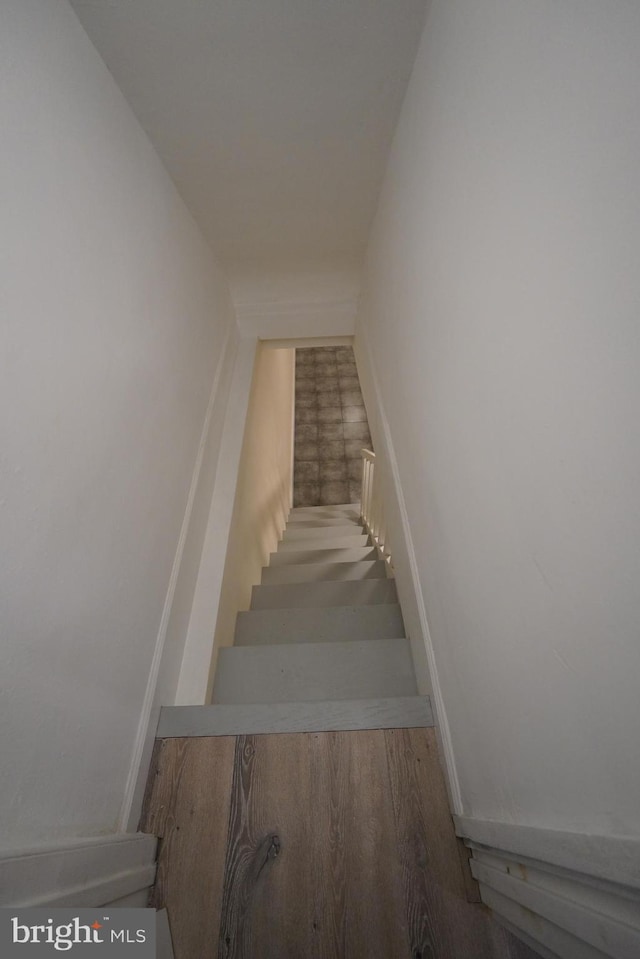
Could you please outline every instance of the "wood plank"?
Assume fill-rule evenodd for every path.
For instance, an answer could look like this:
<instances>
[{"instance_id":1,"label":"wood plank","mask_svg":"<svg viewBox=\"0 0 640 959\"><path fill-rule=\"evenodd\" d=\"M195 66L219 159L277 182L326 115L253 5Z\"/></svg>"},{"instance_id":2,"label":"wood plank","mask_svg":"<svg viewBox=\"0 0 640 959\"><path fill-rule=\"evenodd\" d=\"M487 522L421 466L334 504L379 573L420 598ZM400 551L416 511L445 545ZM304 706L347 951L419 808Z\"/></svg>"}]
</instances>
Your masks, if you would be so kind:
<instances>
[{"instance_id":1,"label":"wood plank","mask_svg":"<svg viewBox=\"0 0 640 959\"><path fill-rule=\"evenodd\" d=\"M151 904L157 908L167 907L173 936L176 959L212 959L216 956L223 886L223 868L228 826L235 741L234 736L204 739L174 739L162 741L156 753L156 766L141 828L160 837L157 877Z\"/></svg>"},{"instance_id":2,"label":"wood plank","mask_svg":"<svg viewBox=\"0 0 640 959\"><path fill-rule=\"evenodd\" d=\"M168 908L177 959L456 959L533 959L534 954L495 923L483 907L468 902L434 734L432 729L395 729L173 739L158 744L141 827L162 836L154 905Z\"/></svg>"},{"instance_id":3,"label":"wood plank","mask_svg":"<svg viewBox=\"0 0 640 959\"><path fill-rule=\"evenodd\" d=\"M477 959L506 959L517 956L524 957L523 949L534 959L529 950L514 941L512 936L496 924L485 909L469 902L438 753L435 729L385 730L398 852L401 859L412 956L473 957Z\"/></svg>"},{"instance_id":4,"label":"wood plank","mask_svg":"<svg viewBox=\"0 0 640 959\"><path fill-rule=\"evenodd\" d=\"M301 957L311 955L313 863L308 853L308 838L314 829L307 735L239 736L236 745L229 832L224 874L224 894L218 952L219 959L248 959L252 957Z\"/></svg>"},{"instance_id":5,"label":"wood plank","mask_svg":"<svg viewBox=\"0 0 640 959\"><path fill-rule=\"evenodd\" d=\"M312 749L312 788L315 801L310 854L316 867L315 898L316 937L311 955L320 959L411 959L403 899L402 879L395 844L393 809L389 785L384 735L381 731L316 734L310 737Z\"/></svg>"}]
</instances>

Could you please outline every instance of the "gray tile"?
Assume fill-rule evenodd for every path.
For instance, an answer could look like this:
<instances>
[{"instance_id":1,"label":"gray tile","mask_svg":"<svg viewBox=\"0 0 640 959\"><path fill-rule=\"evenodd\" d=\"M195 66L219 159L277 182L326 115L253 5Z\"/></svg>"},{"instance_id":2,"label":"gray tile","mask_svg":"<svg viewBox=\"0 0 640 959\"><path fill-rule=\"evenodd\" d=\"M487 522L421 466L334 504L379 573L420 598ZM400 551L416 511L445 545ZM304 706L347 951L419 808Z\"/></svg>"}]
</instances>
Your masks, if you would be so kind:
<instances>
[{"instance_id":1,"label":"gray tile","mask_svg":"<svg viewBox=\"0 0 640 959\"><path fill-rule=\"evenodd\" d=\"M305 366L315 366L315 354L313 348L301 348L296 350L296 365Z\"/></svg>"},{"instance_id":2,"label":"gray tile","mask_svg":"<svg viewBox=\"0 0 640 959\"><path fill-rule=\"evenodd\" d=\"M327 376L325 377L317 377L315 384L315 388L318 393L327 393L329 392L334 393L338 398L339 390L339 382L337 377L333 376Z\"/></svg>"},{"instance_id":3,"label":"gray tile","mask_svg":"<svg viewBox=\"0 0 640 959\"><path fill-rule=\"evenodd\" d=\"M341 392L341 398L343 407L356 406L363 406L363 401L362 396L359 390L355 391L345 391Z\"/></svg>"},{"instance_id":4,"label":"gray tile","mask_svg":"<svg viewBox=\"0 0 640 959\"><path fill-rule=\"evenodd\" d=\"M361 484L356 482L351 481L348 483L349 497L349 502L352 503L360 502L361 498Z\"/></svg>"},{"instance_id":5,"label":"gray tile","mask_svg":"<svg viewBox=\"0 0 640 959\"><path fill-rule=\"evenodd\" d=\"M349 488L347 482L329 482L320 485L320 505L344 504L348 501Z\"/></svg>"},{"instance_id":6,"label":"gray tile","mask_svg":"<svg viewBox=\"0 0 640 959\"><path fill-rule=\"evenodd\" d=\"M344 440L343 423L321 423L317 428L317 436L319 440Z\"/></svg>"},{"instance_id":7,"label":"gray tile","mask_svg":"<svg viewBox=\"0 0 640 959\"><path fill-rule=\"evenodd\" d=\"M314 352L316 356L331 355L335 355L337 347L333 346L327 346L323 347L313 347Z\"/></svg>"},{"instance_id":8,"label":"gray tile","mask_svg":"<svg viewBox=\"0 0 640 959\"><path fill-rule=\"evenodd\" d=\"M305 483L296 486L294 490L294 507L303 506L312 506L321 505L320 500L320 487L318 483Z\"/></svg>"},{"instance_id":9,"label":"gray tile","mask_svg":"<svg viewBox=\"0 0 640 959\"><path fill-rule=\"evenodd\" d=\"M356 391L360 391L360 383L357 376L349 376L339 375L339 381L340 391L345 392L351 390Z\"/></svg>"},{"instance_id":10,"label":"gray tile","mask_svg":"<svg viewBox=\"0 0 640 959\"><path fill-rule=\"evenodd\" d=\"M335 357L319 357L316 360L315 367L316 375L337 375L337 363Z\"/></svg>"},{"instance_id":11,"label":"gray tile","mask_svg":"<svg viewBox=\"0 0 640 959\"><path fill-rule=\"evenodd\" d=\"M348 422L343 425L344 434L344 438L348 440L361 440L366 444L370 444L370 437L368 425L366 421L360 422Z\"/></svg>"},{"instance_id":12,"label":"gray tile","mask_svg":"<svg viewBox=\"0 0 640 959\"><path fill-rule=\"evenodd\" d=\"M317 407L317 400L315 392L310 394L303 394L296 396L296 407L301 409L304 408L308 409Z\"/></svg>"},{"instance_id":13,"label":"gray tile","mask_svg":"<svg viewBox=\"0 0 640 959\"><path fill-rule=\"evenodd\" d=\"M316 394L315 400L319 409L331 407L335 407L340 405L340 394L337 392L319 393Z\"/></svg>"},{"instance_id":14,"label":"gray tile","mask_svg":"<svg viewBox=\"0 0 640 959\"><path fill-rule=\"evenodd\" d=\"M296 462L294 465L294 485L302 484L312 482L317 482L319 477L319 462Z\"/></svg>"},{"instance_id":15,"label":"gray tile","mask_svg":"<svg viewBox=\"0 0 640 959\"><path fill-rule=\"evenodd\" d=\"M355 362L338 359L336 363L337 371L338 375L343 376L357 376L357 368Z\"/></svg>"},{"instance_id":16,"label":"gray tile","mask_svg":"<svg viewBox=\"0 0 640 959\"><path fill-rule=\"evenodd\" d=\"M345 446L346 459L353 459L361 456L361 449L367 445L362 442L357 440L345 440L344 446Z\"/></svg>"},{"instance_id":17,"label":"gray tile","mask_svg":"<svg viewBox=\"0 0 640 959\"><path fill-rule=\"evenodd\" d=\"M320 457L320 448L318 442L300 442L296 441L294 447L294 458L296 462L309 461L317 461ZM344 446L343 448L343 456L344 454Z\"/></svg>"},{"instance_id":18,"label":"gray tile","mask_svg":"<svg viewBox=\"0 0 640 959\"><path fill-rule=\"evenodd\" d=\"M325 460L345 458L345 443L342 441L323 440L318 442L319 460Z\"/></svg>"},{"instance_id":19,"label":"gray tile","mask_svg":"<svg viewBox=\"0 0 640 959\"><path fill-rule=\"evenodd\" d=\"M319 475L321 487L327 482L338 481L345 481L347 478L347 463L343 458L338 460L324 460L319 463Z\"/></svg>"},{"instance_id":20,"label":"gray tile","mask_svg":"<svg viewBox=\"0 0 640 959\"><path fill-rule=\"evenodd\" d=\"M321 408L317 409L317 421L319 424L328 423L342 423L343 419L343 409L338 405L333 407Z\"/></svg>"},{"instance_id":21,"label":"gray tile","mask_svg":"<svg viewBox=\"0 0 640 959\"><path fill-rule=\"evenodd\" d=\"M317 387L315 378L303 377L297 377L295 385L295 395L298 397L304 394L315 394Z\"/></svg>"},{"instance_id":22,"label":"gray tile","mask_svg":"<svg viewBox=\"0 0 640 959\"><path fill-rule=\"evenodd\" d=\"M297 424L295 428L295 440L296 444L305 444L311 442L317 442L318 436L318 426L315 424Z\"/></svg>"},{"instance_id":23,"label":"gray tile","mask_svg":"<svg viewBox=\"0 0 640 959\"><path fill-rule=\"evenodd\" d=\"M343 358L351 360L354 360L354 355L353 348L349 346L341 346L336 348L336 355L338 359Z\"/></svg>"},{"instance_id":24,"label":"gray tile","mask_svg":"<svg viewBox=\"0 0 640 959\"><path fill-rule=\"evenodd\" d=\"M318 412L316 408L301 408L296 405L295 414L295 423L296 427L303 424L316 424L318 417Z\"/></svg>"},{"instance_id":25,"label":"gray tile","mask_svg":"<svg viewBox=\"0 0 640 959\"><path fill-rule=\"evenodd\" d=\"M363 470L363 466L362 457L356 458L349 458L346 460L347 466L347 476L350 481L357 482L361 482Z\"/></svg>"},{"instance_id":26,"label":"gray tile","mask_svg":"<svg viewBox=\"0 0 640 959\"><path fill-rule=\"evenodd\" d=\"M342 418L344 423L355 422L367 422L366 412L363 406L350 406L346 405L342 407Z\"/></svg>"}]
</instances>

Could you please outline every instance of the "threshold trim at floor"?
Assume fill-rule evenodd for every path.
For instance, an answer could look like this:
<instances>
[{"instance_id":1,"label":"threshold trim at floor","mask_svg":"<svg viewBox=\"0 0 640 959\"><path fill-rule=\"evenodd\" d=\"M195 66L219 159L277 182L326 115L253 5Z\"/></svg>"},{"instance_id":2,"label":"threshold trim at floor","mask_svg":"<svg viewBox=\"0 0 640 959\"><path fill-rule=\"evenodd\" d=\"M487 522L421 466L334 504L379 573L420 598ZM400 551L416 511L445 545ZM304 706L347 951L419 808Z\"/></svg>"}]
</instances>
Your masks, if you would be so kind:
<instances>
[{"instance_id":1,"label":"threshold trim at floor","mask_svg":"<svg viewBox=\"0 0 640 959\"><path fill-rule=\"evenodd\" d=\"M256 734L341 731L373 729L430 727L434 722L429 696L411 696L406 697L353 700L263 704L246 704L166 707L162 709L156 734L157 738L197 737Z\"/></svg>"}]
</instances>

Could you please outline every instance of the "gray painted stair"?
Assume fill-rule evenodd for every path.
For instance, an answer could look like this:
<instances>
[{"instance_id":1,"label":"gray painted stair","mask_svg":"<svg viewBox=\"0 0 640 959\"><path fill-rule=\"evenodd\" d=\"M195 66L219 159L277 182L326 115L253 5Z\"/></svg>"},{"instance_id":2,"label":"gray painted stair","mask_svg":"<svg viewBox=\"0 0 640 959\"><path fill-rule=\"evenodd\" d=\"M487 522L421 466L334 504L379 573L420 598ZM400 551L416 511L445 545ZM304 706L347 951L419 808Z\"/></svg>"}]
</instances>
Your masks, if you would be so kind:
<instances>
[{"instance_id":1,"label":"gray painted stair","mask_svg":"<svg viewBox=\"0 0 640 959\"><path fill-rule=\"evenodd\" d=\"M434 725L429 696L411 696L400 698L386 698L279 704L246 704L166 707L162 709L156 735L160 738L216 736L396 728L414 728Z\"/></svg>"},{"instance_id":2,"label":"gray painted stair","mask_svg":"<svg viewBox=\"0 0 640 959\"><path fill-rule=\"evenodd\" d=\"M283 535L281 542L286 542L303 539L314 540L322 540L357 535L367 535L360 524L352 523L351 524L324 526L306 527L300 528L288 526Z\"/></svg>"},{"instance_id":3,"label":"gray painted stair","mask_svg":"<svg viewBox=\"0 0 640 959\"><path fill-rule=\"evenodd\" d=\"M287 529L294 529L328 527L344 525L351 526L361 526L362 524L357 520L345 517L325 518L316 518L302 517L295 519L290 519L287 525Z\"/></svg>"},{"instance_id":4,"label":"gray painted stair","mask_svg":"<svg viewBox=\"0 0 640 959\"><path fill-rule=\"evenodd\" d=\"M356 562L364 560L375 560L379 558L376 548L372 546L359 547L343 547L323 549L309 549L274 553L270 554L269 568L284 565L301 564L312 563L310 564L345 562Z\"/></svg>"},{"instance_id":5,"label":"gray painted stair","mask_svg":"<svg viewBox=\"0 0 640 959\"><path fill-rule=\"evenodd\" d=\"M395 581L391 579L375 579L358 581L327 581L303 583L292 583L254 586L252 591L251 610L260 609L366 605L373 604L397 603L397 595Z\"/></svg>"},{"instance_id":6,"label":"gray painted stair","mask_svg":"<svg viewBox=\"0 0 640 959\"><path fill-rule=\"evenodd\" d=\"M201 736L404 727L434 725L429 699L418 694L410 646L405 633L394 580L362 527L358 504L292 509L285 534L262 574L261 584L253 587L250 610L237 615L234 645L219 652L211 706L173 707L162 709L157 736Z\"/></svg>"},{"instance_id":7,"label":"gray painted stair","mask_svg":"<svg viewBox=\"0 0 640 959\"><path fill-rule=\"evenodd\" d=\"M309 702L326 700L329 690L332 700L402 697L417 695L417 687L408 639L389 639L334 643L330 648L326 644L272 645L256 647L231 647L220 650L212 699L212 704Z\"/></svg>"},{"instance_id":8,"label":"gray painted stair","mask_svg":"<svg viewBox=\"0 0 640 959\"><path fill-rule=\"evenodd\" d=\"M347 535L327 537L322 539L305 537L301 539L295 539L287 541L281 541L278 546L278 552L284 551L316 549L328 549L362 547L370 545L369 537L364 534L362 535L351 534Z\"/></svg>"},{"instance_id":9,"label":"gray painted stair","mask_svg":"<svg viewBox=\"0 0 640 959\"><path fill-rule=\"evenodd\" d=\"M372 639L403 638L405 633L401 611L398 603L366 606L259 610L238 613L235 635L235 646L311 642L336 642Z\"/></svg>"},{"instance_id":10,"label":"gray painted stair","mask_svg":"<svg viewBox=\"0 0 640 959\"><path fill-rule=\"evenodd\" d=\"M385 562L380 560L376 561L351 562L292 564L281 566L265 567L262 572L261 584L265 585L280 583L306 582L332 580L350 580L385 579L388 571Z\"/></svg>"}]
</instances>

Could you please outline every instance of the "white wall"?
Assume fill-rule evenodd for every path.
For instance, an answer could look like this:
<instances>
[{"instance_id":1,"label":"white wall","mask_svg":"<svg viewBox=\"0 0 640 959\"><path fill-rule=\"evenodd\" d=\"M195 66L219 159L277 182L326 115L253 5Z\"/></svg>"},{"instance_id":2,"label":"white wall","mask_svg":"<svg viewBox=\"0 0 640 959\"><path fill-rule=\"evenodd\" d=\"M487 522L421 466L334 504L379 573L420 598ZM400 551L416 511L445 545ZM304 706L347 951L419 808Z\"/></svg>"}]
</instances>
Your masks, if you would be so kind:
<instances>
[{"instance_id":1,"label":"white wall","mask_svg":"<svg viewBox=\"0 0 640 959\"><path fill-rule=\"evenodd\" d=\"M400 120L372 234L357 336L369 342L395 450L451 733L464 810L471 817L609 835L640 834L640 633L640 450L638 426L640 415L640 274L636 264L640 242L640 10L635 4L589 0L544 0L534 4L507 0L434 0Z\"/></svg>"},{"instance_id":2,"label":"white wall","mask_svg":"<svg viewBox=\"0 0 640 959\"><path fill-rule=\"evenodd\" d=\"M267 270L244 270L230 274L230 283L239 327L244 335L265 339L282 339L351 336L354 331L360 276L360 270L346 261L343 267L329 266L287 271Z\"/></svg>"},{"instance_id":3,"label":"white wall","mask_svg":"<svg viewBox=\"0 0 640 959\"><path fill-rule=\"evenodd\" d=\"M231 524L226 551L226 559L215 636L215 658L220 647L233 645L236 616L239 611L249 609L252 587L260 583L262 567L268 565L269 554L275 550L283 532L292 502L294 401L295 393L295 349L271 349L260 343L256 355ZM213 686L214 660L209 690Z\"/></svg>"},{"instance_id":4,"label":"white wall","mask_svg":"<svg viewBox=\"0 0 640 959\"><path fill-rule=\"evenodd\" d=\"M2 594L0 616L2 647L0 845L5 847L112 832L117 828L154 657L159 655L170 615L166 602L179 541L198 552L182 527L188 502L197 501L194 472L214 377L233 315L227 289L207 247L151 147L70 8L61 0L8 0L3 5L0 38L1 183L3 191L1 232L2 346L0 350ZM181 597L189 594L189 584L180 584Z\"/></svg>"}]
</instances>

